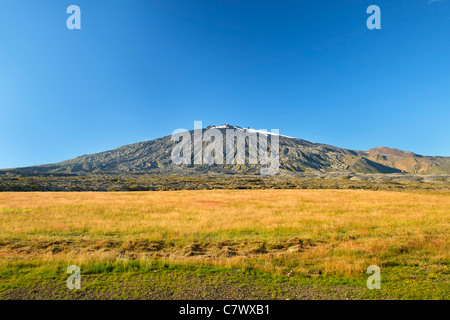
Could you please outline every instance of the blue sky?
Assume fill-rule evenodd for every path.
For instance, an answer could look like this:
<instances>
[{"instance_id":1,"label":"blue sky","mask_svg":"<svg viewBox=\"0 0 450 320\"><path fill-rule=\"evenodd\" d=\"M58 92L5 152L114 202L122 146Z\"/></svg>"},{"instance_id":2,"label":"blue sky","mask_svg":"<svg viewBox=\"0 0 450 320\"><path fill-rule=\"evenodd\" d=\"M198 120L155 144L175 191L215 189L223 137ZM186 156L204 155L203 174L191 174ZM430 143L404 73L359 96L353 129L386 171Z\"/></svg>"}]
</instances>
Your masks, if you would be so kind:
<instances>
[{"instance_id":1,"label":"blue sky","mask_svg":"<svg viewBox=\"0 0 450 320\"><path fill-rule=\"evenodd\" d=\"M123 145L168 135L177 128L193 129L193 120L202 120L204 125L228 123L258 129L279 129L282 134L353 149L363 150L383 145L430 155L450 156L450 0L338 1L334 0L298 1L251 1L87 0L0 0L0 167L5 168L57 162L85 154L109 150ZM66 29L67 7L73 4L80 6L82 13L82 30ZM382 30L368 30L366 8L372 4L381 6Z\"/></svg>"}]
</instances>

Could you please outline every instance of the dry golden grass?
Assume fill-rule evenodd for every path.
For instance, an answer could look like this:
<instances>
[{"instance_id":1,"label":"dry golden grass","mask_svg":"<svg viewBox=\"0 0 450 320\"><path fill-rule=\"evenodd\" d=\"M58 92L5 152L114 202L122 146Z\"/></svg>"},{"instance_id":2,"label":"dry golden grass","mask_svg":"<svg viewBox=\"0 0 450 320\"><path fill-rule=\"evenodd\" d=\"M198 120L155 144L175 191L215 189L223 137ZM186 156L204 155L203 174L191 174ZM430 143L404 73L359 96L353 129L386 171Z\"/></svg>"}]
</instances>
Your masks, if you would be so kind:
<instances>
[{"instance_id":1,"label":"dry golden grass","mask_svg":"<svg viewBox=\"0 0 450 320\"><path fill-rule=\"evenodd\" d=\"M4 248L0 252L0 258L11 257L14 241L30 244L60 239L80 239L100 242L106 239L117 239L121 241L172 241L185 244L199 242L216 243L227 240L250 245L255 242L282 243L293 237L308 241L309 245L299 252L275 251L260 255L256 263L262 269L283 271L294 262L298 271L306 271L319 268L322 272L349 274L363 271L369 265L395 261L399 262L438 263L449 260L450 208L450 191L418 192L402 192L347 190L212 190L206 191L182 191L115 193L88 192L76 193L0 193L0 240ZM219 266L250 263L246 254L228 258L202 259ZM199 261L202 257L182 257L172 254L165 257L170 260Z\"/></svg>"}]
</instances>

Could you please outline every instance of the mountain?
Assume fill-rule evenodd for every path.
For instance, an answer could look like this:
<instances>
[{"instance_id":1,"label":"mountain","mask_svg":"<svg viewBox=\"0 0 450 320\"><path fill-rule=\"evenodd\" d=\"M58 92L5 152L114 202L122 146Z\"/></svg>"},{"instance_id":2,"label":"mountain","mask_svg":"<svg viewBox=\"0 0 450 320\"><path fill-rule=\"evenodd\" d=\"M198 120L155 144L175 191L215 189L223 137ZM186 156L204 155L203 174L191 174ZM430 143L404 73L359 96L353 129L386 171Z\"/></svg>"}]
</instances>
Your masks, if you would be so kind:
<instances>
[{"instance_id":1,"label":"mountain","mask_svg":"<svg viewBox=\"0 0 450 320\"><path fill-rule=\"evenodd\" d=\"M364 151L350 150L281 135L277 135L279 139L279 173L284 174L300 172L347 172L370 173L450 173L450 157L435 157L423 156L395 149L381 147ZM95 174L178 174L182 175L197 174L235 174L240 173L259 174L261 168L260 164L253 165L247 164L213 165L175 165L171 159L172 150L179 143L171 140L171 135L156 139L123 146L117 149L79 157L59 163L21 168L9 169L8 172L24 174L74 174L78 175ZM268 138L268 149L270 149L272 133L264 133L260 131L226 124L219 126L210 126L201 130L205 133L207 129L215 129L223 134L223 145L226 145L225 137L227 129L233 129L237 132L266 134ZM247 147L244 152L248 155L253 155L258 149ZM192 138L195 131L189 131ZM194 150L192 140L190 150ZM204 142L203 146L209 145Z\"/></svg>"},{"instance_id":2,"label":"mountain","mask_svg":"<svg viewBox=\"0 0 450 320\"><path fill-rule=\"evenodd\" d=\"M391 167L399 169L406 172L413 173L427 174L428 173L450 173L450 157L436 157L419 155L408 151L404 151L385 147L378 147L367 151L367 158L375 162Z\"/></svg>"}]
</instances>

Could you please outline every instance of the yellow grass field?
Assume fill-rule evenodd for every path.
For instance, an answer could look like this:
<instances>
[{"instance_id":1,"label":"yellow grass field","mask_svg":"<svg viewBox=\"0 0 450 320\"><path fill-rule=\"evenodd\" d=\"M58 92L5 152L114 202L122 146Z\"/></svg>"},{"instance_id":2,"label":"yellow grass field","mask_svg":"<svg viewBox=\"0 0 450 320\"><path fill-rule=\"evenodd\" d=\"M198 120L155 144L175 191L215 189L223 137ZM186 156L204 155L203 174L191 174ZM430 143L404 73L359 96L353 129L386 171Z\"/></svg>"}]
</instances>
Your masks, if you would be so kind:
<instances>
[{"instance_id":1,"label":"yellow grass field","mask_svg":"<svg viewBox=\"0 0 450 320\"><path fill-rule=\"evenodd\" d=\"M275 275L294 277L304 275L309 276L359 277L372 264L382 268L409 267L420 273L421 268L442 275L440 279L430 280L433 285L443 286L440 292L447 292L450 254L450 191L415 191L411 192L340 190L207 190L201 191L133 192L27 193L0 193L0 269L11 269L19 261L33 261L38 264L49 264L61 261L73 264L114 261L161 261L191 265L199 264L223 268L255 269Z\"/></svg>"}]
</instances>

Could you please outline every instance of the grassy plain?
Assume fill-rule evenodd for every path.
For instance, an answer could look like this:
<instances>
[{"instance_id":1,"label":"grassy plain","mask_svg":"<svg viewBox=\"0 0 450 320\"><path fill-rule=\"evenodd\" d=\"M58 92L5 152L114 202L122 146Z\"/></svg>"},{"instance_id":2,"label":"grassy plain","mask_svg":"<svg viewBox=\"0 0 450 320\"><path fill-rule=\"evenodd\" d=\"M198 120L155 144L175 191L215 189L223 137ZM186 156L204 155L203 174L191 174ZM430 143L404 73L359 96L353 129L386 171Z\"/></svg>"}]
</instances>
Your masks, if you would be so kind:
<instances>
[{"instance_id":1,"label":"grassy plain","mask_svg":"<svg viewBox=\"0 0 450 320\"><path fill-rule=\"evenodd\" d=\"M40 193L0 193L0 298L110 299L115 298L197 299L212 298L339 299L381 298L390 299L447 299L450 292L450 191L292 190L199 190L195 191ZM81 266L83 289L70 292L65 286L68 265ZM381 266L382 290L368 290L366 268L371 265Z\"/></svg>"}]
</instances>

